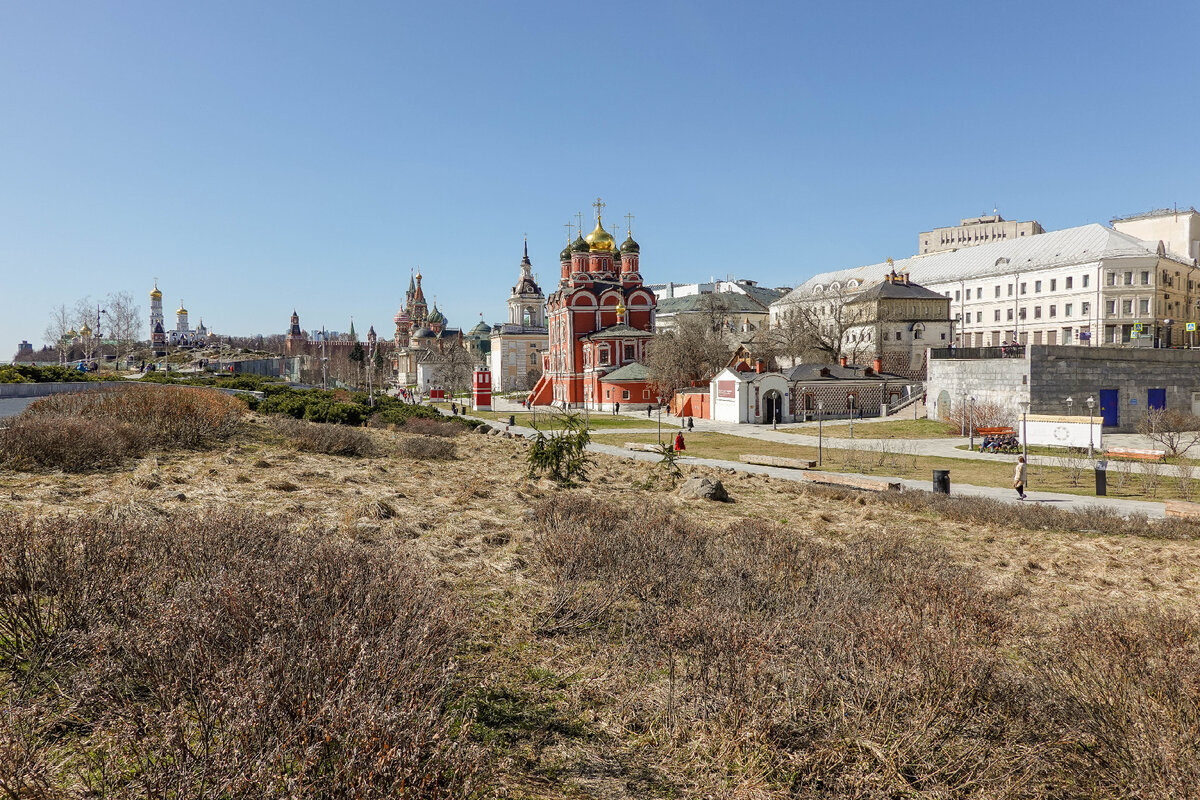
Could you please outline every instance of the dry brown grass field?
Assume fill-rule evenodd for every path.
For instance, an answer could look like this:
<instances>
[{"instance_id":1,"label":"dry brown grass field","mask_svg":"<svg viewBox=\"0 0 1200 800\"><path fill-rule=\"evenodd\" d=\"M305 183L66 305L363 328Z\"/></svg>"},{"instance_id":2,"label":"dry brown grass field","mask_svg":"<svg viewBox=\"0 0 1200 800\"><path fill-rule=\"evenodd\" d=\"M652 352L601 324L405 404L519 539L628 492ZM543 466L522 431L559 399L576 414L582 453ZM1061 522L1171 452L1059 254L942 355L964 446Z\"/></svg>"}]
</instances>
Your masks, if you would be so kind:
<instances>
[{"instance_id":1,"label":"dry brown grass field","mask_svg":"<svg viewBox=\"0 0 1200 800\"><path fill-rule=\"evenodd\" d=\"M277 537L298 536L412 566L396 590L428 598L430 619L446 617L445 673L404 691L436 693L441 724L424 740L369 752L383 764L408 747L398 770L424 770L424 782L364 780L334 768L367 734L342 719L313 725L341 748L308 764L307 750L263 755L253 769L229 759L228 774L159 750L147 756L99 722L80 720L69 680L56 674L29 688L42 649L14 644L14 628L1 629L0 720L0 797L341 796L564 798L719 797L1195 797L1200 790L1200 650L1195 613L1200 582L1200 541L1022 527L1018 521L964 522L860 494L831 492L762 476L719 474L735 502L681 501L653 465L595 455L586 481L571 489L526 477L525 442L471 434L454 437L455 458L428 458L405 441L421 435L368 429L371 456L337 456L298 449L293 430L258 416L213 449L159 451L118 468L78 474L0 470L0 515L9 549L37 523L46 537L72 520L169 531L177 523L199 529L234 512L271 519ZM215 754L232 717L173 707L195 739L212 725ZM8 559L0 578L8 597L20 595L15 561ZM127 675L134 705L166 702ZM104 769L88 753L108 747ZM226 665L212 672L217 698Z\"/></svg>"}]
</instances>

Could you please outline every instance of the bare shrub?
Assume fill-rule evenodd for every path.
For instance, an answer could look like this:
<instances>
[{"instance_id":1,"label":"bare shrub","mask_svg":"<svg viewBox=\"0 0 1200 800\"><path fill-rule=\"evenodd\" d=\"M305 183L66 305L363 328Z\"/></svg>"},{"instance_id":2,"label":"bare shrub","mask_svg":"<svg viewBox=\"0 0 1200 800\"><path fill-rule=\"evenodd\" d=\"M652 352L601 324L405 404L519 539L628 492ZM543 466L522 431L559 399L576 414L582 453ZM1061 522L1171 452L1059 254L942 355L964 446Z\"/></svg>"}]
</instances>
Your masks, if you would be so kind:
<instances>
[{"instance_id":1,"label":"bare shrub","mask_svg":"<svg viewBox=\"0 0 1200 800\"><path fill-rule=\"evenodd\" d=\"M1156 497L1160 478L1162 474L1164 466L1163 462L1154 460L1142 462L1141 470L1138 475L1140 487L1143 493L1150 497Z\"/></svg>"},{"instance_id":2,"label":"bare shrub","mask_svg":"<svg viewBox=\"0 0 1200 800\"><path fill-rule=\"evenodd\" d=\"M1091 609L1062 625L1055 638L1057 646L1036 652L1033 657L1035 681L1031 684L1048 725L1062 733L1062 745L1056 755L1075 782L1079 796L1114 796L1164 798L1196 797L1200 781L1200 680L1200 625L1194 616L1153 608L1146 610Z\"/></svg>"},{"instance_id":3,"label":"bare shrub","mask_svg":"<svg viewBox=\"0 0 1200 800\"><path fill-rule=\"evenodd\" d=\"M463 424L448 420L444 421L415 417L407 420L402 428L405 433L452 438L467 432L468 428Z\"/></svg>"},{"instance_id":4,"label":"bare shrub","mask_svg":"<svg viewBox=\"0 0 1200 800\"><path fill-rule=\"evenodd\" d=\"M1191 462L1180 461L1175 466L1178 482L1178 492L1181 499L1187 500L1191 500L1194 492L1194 485L1195 467Z\"/></svg>"},{"instance_id":5,"label":"bare shrub","mask_svg":"<svg viewBox=\"0 0 1200 800\"><path fill-rule=\"evenodd\" d=\"M283 796L452 798L469 795L476 764L455 733L459 722L448 710L455 691L453 660L462 614L445 590L427 583L420 568L391 545L292 533L283 519L236 511L210 512L157 521L79 516L37 520L0 514L0 687L4 687L6 712L0 715L0 748L25 747L20 759L38 769L30 775L45 786L76 786L88 796L161 796L196 797L279 797ZM86 736L45 735L46 731L86 731Z\"/></svg>"},{"instance_id":6,"label":"bare shrub","mask_svg":"<svg viewBox=\"0 0 1200 800\"><path fill-rule=\"evenodd\" d=\"M1161 446L1166 452L1167 458L1176 458L1184 454L1200 441L1200 417L1177 409L1153 408L1148 410L1138 425L1138 432Z\"/></svg>"},{"instance_id":7,"label":"bare shrub","mask_svg":"<svg viewBox=\"0 0 1200 800\"><path fill-rule=\"evenodd\" d=\"M1132 472L1133 461L1124 459L1116 459L1109 462L1113 469L1117 474L1117 489L1122 491L1127 483Z\"/></svg>"},{"instance_id":8,"label":"bare shrub","mask_svg":"<svg viewBox=\"0 0 1200 800\"><path fill-rule=\"evenodd\" d=\"M753 742L753 782L784 784L790 796L1086 797L1129 796L1162 798L1192 796L1200 778L1195 722L1200 716L1200 633L1195 616L1148 612L1087 615L1046 636L1026 638L1014 627L1011 600L985 590L974 575L937 547L902 536L873 533L836 546L756 520L720 529L659 509L646 511L568 495L541 503L533 513L532 568L551 588L535 629L542 635L584 637L588 649L612 648L626 671L656 676L620 697L623 726L636 730L665 729L673 744L723 777L746 743ZM696 793L721 795L714 785Z\"/></svg>"},{"instance_id":9,"label":"bare shrub","mask_svg":"<svg viewBox=\"0 0 1200 800\"><path fill-rule=\"evenodd\" d=\"M953 432L968 431L972 425L975 430L986 427L1012 427L1016 416L1012 410L999 403L991 401L976 401L967 405L960 401L952 404L951 412L943 419L947 424L948 429Z\"/></svg>"},{"instance_id":10,"label":"bare shrub","mask_svg":"<svg viewBox=\"0 0 1200 800\"><path fill-rule=\"evenodd\" d=\"M398 451L401 456L412 459L421 460L452 460L456 458L457 452L455 442L443 438L428 436L403 436L398 443Z\"/></svg>"},{"instance_id":11,"label":"bare shrub","mask_svg":"<svg viewBox=\"0 0 1200 800\"><path fill-rule=\"evenodd\" d=\"M64 416L29 416L21 413L6 428L0 431L0 462L17 469L61 469L69 473L118 466L127 458L142 456L147 448L146 437L138 427L124 423L104 424L101 420Z\"/></svg>"},{"instance_id":12,"label":"bare shrub","mask_svg":"<svg viewBox=\"0 0 1200 800\"><path fill-rule=\"evenodd\" d=\"M378 448L375 440L369 432L360 428L343 425L309 422L279 415L271 419L272 426L289 439L293 446L302 451L342 456L372 456L378 454Z\"/></svg>"},{"instance_id":13,"label":"bare shrub","mask_svg":"<svg viewBox=\"0 0 1200 800\"><path fill-rule=\"evenodd\" d=\"M148 439L150 446L197 448L228 438L239 430L246 405L236 398L215 390L192 387L144 385L139 384L70 394L57 394L41 399L29 407L21 416L48 418L71 417L93 419L107 424L122 423L136 427Z\"/></svg>"}]
</instances>

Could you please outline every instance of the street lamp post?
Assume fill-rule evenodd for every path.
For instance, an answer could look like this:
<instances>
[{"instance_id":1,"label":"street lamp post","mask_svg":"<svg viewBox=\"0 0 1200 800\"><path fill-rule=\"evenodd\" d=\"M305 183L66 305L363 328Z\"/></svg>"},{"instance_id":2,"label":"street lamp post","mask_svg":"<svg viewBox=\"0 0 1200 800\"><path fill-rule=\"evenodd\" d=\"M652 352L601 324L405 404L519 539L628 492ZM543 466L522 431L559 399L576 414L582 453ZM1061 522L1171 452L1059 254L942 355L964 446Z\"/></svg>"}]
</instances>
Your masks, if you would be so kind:
<instances>
[{"instance_id":1,"label":"street lamp post","mask_svg":"<svg viewBox=\"0 0 1200 800\"><path fill-rule=\"evenodd\" d=\"M1094 397L1090 396L1085 400L1089 411L1089 443L1088 458L1092 459L1094 454L1093 431L1093 414L1095 403Z\"/></svg>"},{"instance_id":2,"label":"street lamp post","mask_svg":"<svg viewBox=\"0 0 1200 800\"><path fill-rule=\"evenodd\" d=\"M823 401L819 399L817 403L818 427L819 436L818 443L818 466L822 466L823 462Z\"/></svg>"},{"instance_id":3,"label":"street lamp post","mask_svg":"<svg viewBox=\"0 0 1200 800\"><path fill-rule=\"evenodd\" d=\"M1064 401L1067 406L1068 410L1068 416L1072 416L1073 402L1074 402L1073 398L1068 396Z\"/></svg>"},{"instance_id":4,"label":"street lamp post","mask_svg":"<svg viewBox=\"0 0 1200 800\"><path fill-rule=\"evenodd\" d=\"M848 397L850 414L849 427L849 438L853 441L853 426L855 413L856 399L855 394L851 393Z\"/></svg>"},{"instance_id":5,"label":"street lamp post","mask_svg":"<svg viewBox=\"0 0 1200 800\"><path fill-rule=\"evenodd\" d=\"M1027 416L1030 406L1030 401L1021 401L1020 405L1022 413L1022 438L1023 456L1027 465L1028 463L1028 450L1027 427Z\"/></svg>"},{"instance_id":6,"label":"street lamp post","mask_svg":"<svg viewBox=\"0 0 1200 800\"><path fill-rule=\"evenodd\" d=\"M969 443L969 450L974 451L974 438L973 415L973 403L975 402L975 398L973 396L968 398L967 413L968 411L968 423L970 440Z\"/></svg>"}]
</instances>

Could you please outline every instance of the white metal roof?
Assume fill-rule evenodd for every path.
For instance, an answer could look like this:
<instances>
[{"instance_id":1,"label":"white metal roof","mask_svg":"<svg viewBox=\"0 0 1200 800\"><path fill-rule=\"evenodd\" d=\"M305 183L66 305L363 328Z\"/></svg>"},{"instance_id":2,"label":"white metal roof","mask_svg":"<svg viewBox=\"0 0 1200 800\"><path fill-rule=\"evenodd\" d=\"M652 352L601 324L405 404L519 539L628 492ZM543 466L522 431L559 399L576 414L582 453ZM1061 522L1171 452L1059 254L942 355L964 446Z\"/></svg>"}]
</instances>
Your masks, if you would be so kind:
<instances>
[{"instance_id":1,"label":"white metal roof","mask_svg":"<svg viewBox=\"0 0 1200 800\"><path fill-rule=\"evenodd\" d=\"M1013 273L1023 269L1031 270L1090 263L1107 258L1135 256L1158 256L1158 244L1141 240L1099 224L1093 224L964 248L954 251L921 255L899 260L822 273L810 278L772 305L812 299L814 287L839 283L844 290L848 281L855 280L865 286L881 281L894 269L897 273L908 273L913 282L926 285ZM1187 265L1188 261L1168 252L1167 257Z\"/></svg>"}]
</instances>

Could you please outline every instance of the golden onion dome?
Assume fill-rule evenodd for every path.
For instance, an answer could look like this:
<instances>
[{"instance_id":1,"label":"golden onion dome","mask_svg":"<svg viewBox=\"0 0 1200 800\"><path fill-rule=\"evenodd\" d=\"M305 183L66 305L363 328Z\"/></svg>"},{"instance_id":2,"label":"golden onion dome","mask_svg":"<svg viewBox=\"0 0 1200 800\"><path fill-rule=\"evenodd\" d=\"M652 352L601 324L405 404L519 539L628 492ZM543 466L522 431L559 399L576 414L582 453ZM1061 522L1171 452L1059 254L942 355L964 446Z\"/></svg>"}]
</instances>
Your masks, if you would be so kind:
<instances>
[{"instance_id":1,"label":"golden onion dome","mask_svg":"<svg viewBox=\"0 0 1200 800\"><path fill-rule=\"evenodd\" d=\"M77 331L73 328L72 328L66 332L65 336L69 338L73 338L78 335Z\"/></svg>"},{"instance_id":2,"label":"golden onion dome","mask_svg":"<svg viewBox=\"0 0 1200 800\"><path fill-rule=\"evenodd\" d=\"M155 288L151 291L150 296L153 299L162 299L162 294L155 284Z\"/></svg>"},{"instance_id":3,"label":"golden onion dome","mask_svg":"<svg viewBox=\"0 0 1200 800\"><path fill-rule=\"evenodd\" d=\"M80 328L79 333L80 335L86 337L91 335L91 331L90 326L89 328L86 323Z\"/></svg>"},{"instance_id":4,"label":"golden onion dome","mask_svg":"<svg viewBox=\"0 0 1200 800\"><path fill-rule=\"evenodd\" d=\"M598 218L596 227L585 239L591 252L600 252L613 250L615 246L615 240L603 227Z\"/></svg>"},{"instance_id":5,"label":"golden onion dome","mask_svg":"<svg viewBox=\"0 0 1200 800\"><path fill-rule=\"evenodd\" d=\"M176 315L183 314L187 314L188 312L186 308L181 304L181 305L178 310L177 308Z\"/></svg>"}]
</instances>

